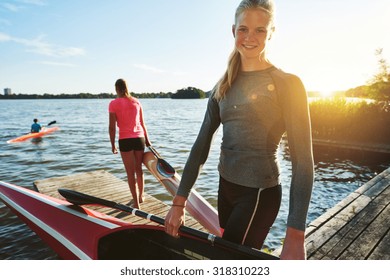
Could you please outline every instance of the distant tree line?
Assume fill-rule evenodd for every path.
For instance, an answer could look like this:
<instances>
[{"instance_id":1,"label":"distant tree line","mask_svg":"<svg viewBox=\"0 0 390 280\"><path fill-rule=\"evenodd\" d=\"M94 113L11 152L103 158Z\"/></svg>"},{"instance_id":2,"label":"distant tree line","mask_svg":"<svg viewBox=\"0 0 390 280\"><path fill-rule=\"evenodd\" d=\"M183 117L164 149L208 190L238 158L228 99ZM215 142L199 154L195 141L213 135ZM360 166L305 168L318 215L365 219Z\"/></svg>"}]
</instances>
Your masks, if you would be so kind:
<instances>
[{"instance_id":1,"label":"distant tree line","mask_svg":"<svg viewBox=\"0 0 390 280\"><path fill-rule=\"evenodd\" d=\"M46 93L42 95L38 94L24 94L20 93L18 94L4 95L0 95L0 99L94 99L115 98L116 96L115 94L109 93L92 94L90 93L68 94L57 94L59 95L50 94Z\"/></svg>"},{"instance_id":2,"label":"distant tree line","mask_svg":"<svg viewBox=\"0 0 390 280\"><path fill-rule=\"evenodd\" d=\"M24 94L20 93L18 94L4 95L0 95L0 99L113 99L117 97L117 95L112 93L107 93L93 94L89 93L69 94L64 93L56 95L47 93L43 94ZM178 90L176 93L169 92L167 93L162 92L156 93L131 93L133 97L140 98L163 98L186 99L191 99L189 98L197 99L204 98L209 96L209 91L207 94L202 90L198 89L194 87L190 87Z\"/></svg>"},{"instance_id":3,"label":"distant tree line","mask_svg":"<svg viewBox=\"0 0 390 280\"><path fill-rule=\"evenodd\" d=\"M352 88L346 91L340 91L335 93L335 96L340 97L352 97L367 98L380 101L390 102L390 67L388 62L383 58L383 49L379 48L374 52L378 60L378 71L367 83L367 84ZM20 94L4 95L0 95L0 99L69 99L73 98L86 99L100 98L103 99L107 98L112 99L116 97L116 95L112 93L107 93L93 94L89 93L69 94L64 94L55 95L47 93L43 94L26 94L18 93ZM207 98L210 96L210 92L204 92L203 90L192 87L189 87L180 89L175 93L170 92L166 93L162 92L156 93L132 93L132 95L138 98L169 98L178 99ZM320 96L320 92L308 92L308 96L315 97Z\"/></svg>"}]
</instances>

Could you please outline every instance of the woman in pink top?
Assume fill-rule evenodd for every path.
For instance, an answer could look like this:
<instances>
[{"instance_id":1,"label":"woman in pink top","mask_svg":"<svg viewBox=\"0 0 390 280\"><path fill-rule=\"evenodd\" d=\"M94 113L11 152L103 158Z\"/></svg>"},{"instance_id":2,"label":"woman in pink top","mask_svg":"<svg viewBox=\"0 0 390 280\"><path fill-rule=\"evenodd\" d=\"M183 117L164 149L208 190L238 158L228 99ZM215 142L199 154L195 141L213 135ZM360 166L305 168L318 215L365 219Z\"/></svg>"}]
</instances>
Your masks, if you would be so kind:
<instances>
[{"instance_id":1,"label":"woman in pink top","mask_svg":"<svg viewBox=\"0 0 390 280\"><path fill-rule=\"evenodd\" d=\"M115 144L116 130L117 125L119 129L119 150L127 173L128 183L133 199L133 207L140 208L140 203L143 203L144 181L142 167L144 148L151 145L149 141L146 127L144 123L142 107L139 101L130 94L127 87L126 81L122 79L118 79L115 84L115 87L118 98L110 102L109 107L109 134L111 143L112 151L116 155L118 152Z\"/></svg>"}]
</instances>

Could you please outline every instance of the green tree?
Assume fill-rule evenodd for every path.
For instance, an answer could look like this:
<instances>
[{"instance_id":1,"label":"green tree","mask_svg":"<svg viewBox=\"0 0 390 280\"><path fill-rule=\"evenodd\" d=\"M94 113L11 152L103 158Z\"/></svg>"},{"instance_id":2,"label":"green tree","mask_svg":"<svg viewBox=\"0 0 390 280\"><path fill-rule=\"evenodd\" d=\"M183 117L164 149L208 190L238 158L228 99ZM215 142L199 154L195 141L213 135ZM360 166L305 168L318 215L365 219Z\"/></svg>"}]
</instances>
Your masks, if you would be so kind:
<instances>
[{"instance_id":1,"label":"green tree","mask_svg":"<svg viewBox=\"0 0 390 280\"><path fill-rule=\"evenodd\" d=\"M375 51L375 55L378 60L378 73L374 74L372 78L367 81L366 85L359 86L355 88L350 89L346 92L346 96L353 97L370 98L379 101L390 101L390 67L387 61L383 56L383 48L379 48Z\"/></svg>"},{"instance_id":2,"label":"green tree","mask_svg":"<svg viewBox=\"0 0 390 280\"><path fill-rule=\"evenodd\" d=\"M390 69L389 65L386 60L383 56L383 48L378 48L375 52L375 54L378 59L378 73L374 75L372 79L368 82L371 84L379 83L383 82L387 83L390 82L390 73L389 69Z\"/></svg>"},{"instance_id":3,"label":"green tree","mask_svg":"<svg viewBox=\"0 0 390 280\"><path fill-rule=\"evenodd\" d=\"M205 92L199 89L192 87L186 87L188 88L181 89L171 96L172 99L202 99L206 97L206 96Z\"/></svg>"},{"instance_id":4,"label":"green tree","mask_svg":"<svg viewBox=\"0 0 390 280\"><path fill-rule=\"evenodd\" d=\"M368 88L368 97L378 100L385 100L390 101L390 68L388 63L383 56L383 48L380 48L375 51L375 54L378 60L378 71L368 82L369 87Z\"/></svg>"}]
</instances>

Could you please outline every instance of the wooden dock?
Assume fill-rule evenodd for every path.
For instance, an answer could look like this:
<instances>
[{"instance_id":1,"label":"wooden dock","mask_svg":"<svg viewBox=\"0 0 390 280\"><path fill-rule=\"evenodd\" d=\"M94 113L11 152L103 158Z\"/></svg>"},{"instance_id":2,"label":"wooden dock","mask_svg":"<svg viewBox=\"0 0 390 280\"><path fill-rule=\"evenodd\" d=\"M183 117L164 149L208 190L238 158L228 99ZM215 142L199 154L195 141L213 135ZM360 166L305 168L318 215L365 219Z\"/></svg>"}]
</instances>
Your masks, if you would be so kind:
<instances>
[{"instance_id":1,"label":"wooden dock","mask_svg":"<svg viewBox=\"0 0 390 280\"><path fill-rule=\"evenodd\" d=\"M89 172L76 174L67 176L57 177L34 181L34 187L40 192L57 198L64 199L58 192L57 189L62 188L74 190L90 195L124 204L129 206L132 199L127 182L126 182L103 170ZM156 198L146 193L145 194L145 201L141 205L141 210L160 217L164 218L170 208L169 206ZM134 224L157 224L143 218L126 213L118 210L96 206L85 206L91 209L104 213ZM194 228L204 231L206 230L193 218L187 213L186 215L185 225Z\"/></svg>"},{"instance_id":2,"label":"wooden dock","mask_svg":"<svg viewBox=\"0 0 390 280\"><path fill-rule=\"evenodd\" d=\"M359 153L364 156L369 153L374 153L383 157L390 158L390 145L386 144L370 143L372 144L365 144L353 142L338 141L321 139L313 139L313 147L316 148L329 149L336 150L342 152L351 152L355 154Z\"/></svg>"},{"instance_id":3,"label":"wooden dock","mask_svg":"<svg viewBox=\"0 0 390 280\"><path fill-rule=\"evenodd\" d=\"M312 222L307 228L306 235L307 259L318 260L322 259L329 260L390 260L390 168L389 168L362 186L324 214Z\"/></svg>"},{"instance_id":4,"label":"wooden dock","mask_svg":"<svg viewBox=\"0 0 390 280\"><path fill-rule=\"evenodd\" d=\"M307 258L313 260L365 260L390 260L390 168L389 168L362 186L310 224L307 229L306 236ZM35 181L34 185L38 191L58 198L62 198L57 191L58 188L67 188L120 203L130 205L131 197L127 183L107 172L102 170ZM146 200L141 206L144 211L164 218L170 207L149 194L145 194ZM130 214L111 209L94 206L87 207L135 224L147 224L154 223ZM186 218L186 225L201 230L206 231L200 224L187 213ZM280 254L280 248L274 252L275 256Z\"/></svg>"}]
</instances>

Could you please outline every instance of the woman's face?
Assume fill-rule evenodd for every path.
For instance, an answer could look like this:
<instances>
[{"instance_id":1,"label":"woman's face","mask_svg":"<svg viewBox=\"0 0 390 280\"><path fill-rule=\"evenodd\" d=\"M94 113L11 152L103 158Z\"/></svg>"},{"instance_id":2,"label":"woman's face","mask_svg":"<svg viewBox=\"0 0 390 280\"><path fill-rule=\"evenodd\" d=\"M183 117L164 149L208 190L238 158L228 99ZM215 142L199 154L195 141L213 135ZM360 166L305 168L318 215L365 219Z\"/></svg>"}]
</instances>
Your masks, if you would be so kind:
<instances>
[{"instance_id":1,"label":"woman's face","mask_svg":"<svg viewBox=\"0 0 390 280\"><path fill-rule=\"evenodd\" d=\"M260 9L249 9L242 12L238 17L236 23L233 27L233 34L235 38L235 47L239 52L243 60L248 59L256 59L258 60L264 56L264 52L267 42L270 38L273 31L270 22L270 16L264 11Z\"/></svg>"}]
</instances>

